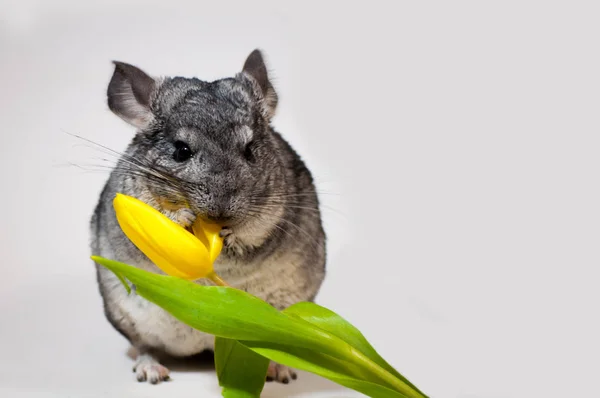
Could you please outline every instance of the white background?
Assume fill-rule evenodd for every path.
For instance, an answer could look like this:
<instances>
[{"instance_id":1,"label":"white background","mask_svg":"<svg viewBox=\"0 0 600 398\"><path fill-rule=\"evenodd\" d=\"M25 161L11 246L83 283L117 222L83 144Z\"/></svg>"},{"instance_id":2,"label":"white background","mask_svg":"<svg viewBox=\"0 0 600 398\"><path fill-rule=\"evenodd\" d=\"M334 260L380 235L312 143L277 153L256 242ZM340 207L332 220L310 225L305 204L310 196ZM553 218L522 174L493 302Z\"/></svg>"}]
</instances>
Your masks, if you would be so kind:
<instances>
[{"instance_id":1,"label":"white background","mask_svg":"<svg viewBox=\"0 0 600 398\"><path fill-rule=\"evenodd\" d=\"M598 8L583 2L530 1L392 2L387 3L253 2L77 2L53 1L51 6L28 2L0 3L0 172L1 179L0 396L79 397L219 397L216 378L209 368L173 372L173 381L157 386L135 382L125 340L105 321L88 248L88 222L106 177L102 153L68 134L75 134L122 151L135 132L107 109L104 92L112 74L112 59L133 63L154 75L196 76L208 80L234 75L255 46L264 49L281 101L274 125L304 157L317 178L329 240L328 276L317 301L353 321L394 366L432 397L478 398L599 396L600 346L598 269L600 257L599 136L600 81ZM304 372L293 386L266 386L265 397L350 397L359 395Z\"/></svg>"}]
</instances>

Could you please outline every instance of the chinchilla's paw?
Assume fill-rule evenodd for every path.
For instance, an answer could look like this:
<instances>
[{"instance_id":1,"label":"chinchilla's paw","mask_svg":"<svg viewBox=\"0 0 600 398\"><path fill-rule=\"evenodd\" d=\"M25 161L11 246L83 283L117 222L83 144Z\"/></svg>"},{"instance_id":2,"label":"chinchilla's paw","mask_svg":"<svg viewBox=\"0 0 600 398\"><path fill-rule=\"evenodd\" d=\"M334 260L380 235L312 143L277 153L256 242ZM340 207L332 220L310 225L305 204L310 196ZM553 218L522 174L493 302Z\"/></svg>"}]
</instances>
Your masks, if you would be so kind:
<instances>
[{"instance_id":1,"label":"chinchilla's paw","mask_svg":"<svg viewBox=\"0 0 600 398\"><path fill-rule=\"evenodd\" d=\"M268 368L267 374L266 381L274 381L279 382L284 384L288 384L292 380L296 380L297 376L296 372L292 369L286 366L273 362L271 362Z\"/></svg>"},{"instance_id":2,"label":"chinchilla's paw","mask_svg":"<svg viewBox=\"0 0 600 398\"><path fill-rule=\"evenodd\" d=\"M143 354L138 357L135 365L132 371L136 373L136 377L139 382L148 381L152 384L157 384L160 382L169 380L169 370L158 362L156 359L149 355Z\"/></svg>"},{"instance_id":3,"label":"chinchilla's paw","mask_svg":"<svg viewBox=\"0 0 600 398\"><path fill-rule=\"evenodd\" d=\"M220 236L224 239L224 243L225 247L233 247L235 244L235 236L231 228L224 227L220 232Z\"/></svg>"},{"instance_id":4,"label":"chinchilla's paw","mask_svg":"<svg viewBox=\"0 0 600 398\"><path fill-rule=\"evenodd\" d=\"M182 208L177 210L171 211L166 211L165 214L173 221L185 228L189 227L193 224L196 219L196 215L193 211L188 208Z\"/></svg>"}]
</instances>

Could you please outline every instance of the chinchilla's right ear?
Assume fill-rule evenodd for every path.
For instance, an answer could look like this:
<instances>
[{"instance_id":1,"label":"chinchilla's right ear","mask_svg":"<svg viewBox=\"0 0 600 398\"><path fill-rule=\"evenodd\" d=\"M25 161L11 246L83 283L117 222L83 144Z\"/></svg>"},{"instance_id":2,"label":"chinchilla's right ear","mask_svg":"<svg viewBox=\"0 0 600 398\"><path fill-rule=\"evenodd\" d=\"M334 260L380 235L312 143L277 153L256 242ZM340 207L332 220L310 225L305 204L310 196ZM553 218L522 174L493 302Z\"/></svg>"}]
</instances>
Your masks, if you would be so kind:
<instances>
[{"instance_id":1,"label":"chinchilla's right ear","mask_svg":"<svg viewBox=\"0 0 600 398\"><path fill-rule=\"evenodd\" d=\"M275 112L278 101L278 97L273 86L270 82L266 66L264 62L261 50L255 49L248 57L245 62L243 69L243 73L253 78L260 88L263 100L265 115L270 119L271 119Z\"/></svg>"},{"instance_id":2,"label":"chinchilla's right ear","mask_svg":"<svg viewBox=\"0 0 600 398\"><path fill-rule=\"evenodd\" d=\"M140 129L147 127L153 121L154 116L151 110L152 101L155 97L160 83L135 66L120 62L114 61L115 69L107 91L108 101L108 105L111 111L130 124Z\"/></svg>"}]
</instances>

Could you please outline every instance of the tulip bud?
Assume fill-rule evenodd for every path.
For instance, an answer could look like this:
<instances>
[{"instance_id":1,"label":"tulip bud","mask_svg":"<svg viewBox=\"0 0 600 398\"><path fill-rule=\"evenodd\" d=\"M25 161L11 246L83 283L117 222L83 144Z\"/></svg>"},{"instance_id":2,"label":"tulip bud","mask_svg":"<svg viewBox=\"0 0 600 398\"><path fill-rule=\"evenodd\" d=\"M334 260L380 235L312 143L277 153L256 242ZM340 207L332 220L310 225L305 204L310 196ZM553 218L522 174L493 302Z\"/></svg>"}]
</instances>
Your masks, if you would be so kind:
<instances>
[{"instance_id":1,"label":"tulip bud","mask_svg":"<svg viewBox=\"0 0 600 398\"><path fill-rule=\"evenodd\" d=\"M157 266L167 274L189 280L195 280L201 278L208 278L217 284L224 285L224 281L214 272L213 267L214 260L220 255L223 244L220 234L221 227L216 224L210 224L198 218L192 227L194 234L173 221L151 206L135 198L121 194L117 194L113 203L119 225L127 237Z\"/></svg>"}]
</instances>

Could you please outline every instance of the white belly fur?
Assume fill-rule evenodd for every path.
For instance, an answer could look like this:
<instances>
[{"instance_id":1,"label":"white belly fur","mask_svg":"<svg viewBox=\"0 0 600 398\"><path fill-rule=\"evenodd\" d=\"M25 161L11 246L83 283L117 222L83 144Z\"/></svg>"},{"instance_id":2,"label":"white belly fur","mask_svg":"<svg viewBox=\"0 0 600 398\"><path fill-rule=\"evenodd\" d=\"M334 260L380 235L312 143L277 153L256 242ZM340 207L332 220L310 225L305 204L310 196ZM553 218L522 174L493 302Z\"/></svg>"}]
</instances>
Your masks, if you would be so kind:
<instances>
[{"instance_id":1,"label":"white belly fur","mask_svg":"<svg viewBox=\"0 0 600 398\"><path fill-rule=\"evenodd\" d=\"M173 356L185 356L199 353L206 349L214 349L214 337L183 324L161 308L136 294L127 295L126 289L116 289L120 292L118 301L121 312L135 324L135 329L141 341L148 346L158 348Z\"/></svg>"}]
</instances>

